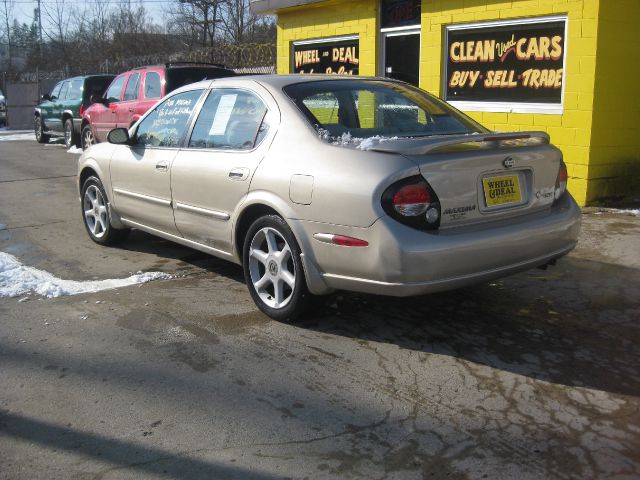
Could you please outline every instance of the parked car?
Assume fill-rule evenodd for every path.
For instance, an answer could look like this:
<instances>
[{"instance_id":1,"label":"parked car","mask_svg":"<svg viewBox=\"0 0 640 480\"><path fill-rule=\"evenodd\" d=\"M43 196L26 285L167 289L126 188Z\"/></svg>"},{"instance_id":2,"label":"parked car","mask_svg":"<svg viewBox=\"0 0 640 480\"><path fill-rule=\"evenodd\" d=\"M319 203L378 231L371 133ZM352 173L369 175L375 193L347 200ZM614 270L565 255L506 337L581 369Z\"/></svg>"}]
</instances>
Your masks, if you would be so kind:
<instances>
[{"instance_id":1,"label":"parked car","mask_svg":"<svg viewBox=\"0 0 640 480\"><path fill-rule=\"evenodd\" d=\"M94 97L95 103L84 112L82 123L82 146L84 150L91 144L104 141L109 131L114 128L119 127L129 128L150 108L161 98L175 89L187 84L206 79L211 79L236 75L233 71L216 64L196 64L183 62L137 68L119 75L110 84L103 97Z\"/></svg>"},{"instance_id":2,"label":"parked car","mask_svg":"<svg viewBox=\"0 0 640 480\"><path fill-rule=\"evenodd\" d=\"M81 118L84 112L91 104L90 98L95 95L101 95L115 75L98 75L78 76L61 81L56 84L49 94L43 95L42 100L35 108L34 117L34 124L36 139L39 143L47 143L51 137L63 136L67 147L80 146Z\"/></svg>"},{"instance_id":3,"label":"parked car","mask_svg":"<svg viewBox=\"0 0 640 480\"><path fill-rule=\"evenodd\" d=\"M580 209L566 189L567 171L560 152L543 132L493 133L439 99L415 87L395 80L349 77L277 75L222 79L191 84L174 92L149 111L132 129L118 128L108 133L109 142L87 149L79 160L78 178L83 221L91 240L102 245L123 240L129 228L136 228L242 265L249 292L261 311L276 319L293 319L304 311L312 294L319 295L340 289L396 296L420 295L482 282L553 263L575 247L580 229Z\"/></svg>"},{"instance_id":4,"label":"parked car","mask_svg":"<svg viewBox=\"0 0 640 480\"><path fill-rule=\"evenodd\" d=\"M7 121L6 114L6 99L1 89L0 91L0 126L5 126Z\"/></svg>"}]
</instances>

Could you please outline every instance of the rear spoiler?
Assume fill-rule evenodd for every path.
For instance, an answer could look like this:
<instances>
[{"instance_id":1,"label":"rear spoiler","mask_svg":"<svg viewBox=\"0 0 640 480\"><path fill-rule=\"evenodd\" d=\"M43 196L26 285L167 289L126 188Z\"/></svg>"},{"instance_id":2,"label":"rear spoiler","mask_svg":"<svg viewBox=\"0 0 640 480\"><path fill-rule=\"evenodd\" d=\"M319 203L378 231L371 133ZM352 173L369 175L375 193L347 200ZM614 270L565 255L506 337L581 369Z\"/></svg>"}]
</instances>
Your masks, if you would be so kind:
<instances>
[{"instance_id":1,"label":"rear spoiler","mask_svg":"<svg viewBox=\"0 0 640 480\"><path fill-rule=\"evenodd\" d=\"M526 132L512 132L481 134L441 135L428 137L397 139L386 139L366 150L388 153L399 153L407 155L420 155L444 153L450 153L458 151L488 149L521 147L545 145L550 143L550 138L548 134L540 131L530 131Z\"/></svg>"}]
</instances>

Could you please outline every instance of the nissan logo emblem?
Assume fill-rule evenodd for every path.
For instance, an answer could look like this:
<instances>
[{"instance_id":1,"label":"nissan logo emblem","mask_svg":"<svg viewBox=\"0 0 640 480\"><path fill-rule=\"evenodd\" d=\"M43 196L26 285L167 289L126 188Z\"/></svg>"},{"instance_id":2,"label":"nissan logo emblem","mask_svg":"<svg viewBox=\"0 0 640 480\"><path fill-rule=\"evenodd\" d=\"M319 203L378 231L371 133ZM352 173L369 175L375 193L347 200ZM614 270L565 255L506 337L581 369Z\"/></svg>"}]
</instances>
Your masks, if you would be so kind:
<instances>
[{"instance_id":1,"label":"nissan logo emblem","mask_svg":"<svg viewBox=\"0 0 640 480\"><path fill-rule=\"evenodd\" d=\"M515 160L511 157L506 157L502 162L504 167L508 169L513 167L515 164Z\"/></svg>"}]
</instances>

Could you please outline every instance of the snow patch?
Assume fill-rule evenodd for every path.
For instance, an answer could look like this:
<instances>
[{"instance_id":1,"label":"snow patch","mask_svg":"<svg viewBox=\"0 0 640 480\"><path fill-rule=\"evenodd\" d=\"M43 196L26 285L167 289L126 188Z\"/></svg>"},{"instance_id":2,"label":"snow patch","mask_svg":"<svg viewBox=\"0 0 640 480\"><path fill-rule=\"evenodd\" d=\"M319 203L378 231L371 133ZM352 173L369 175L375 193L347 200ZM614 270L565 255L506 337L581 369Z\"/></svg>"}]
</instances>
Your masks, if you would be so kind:
<instances>
[{"instance_id":1,"label":"snow patch","mask_svg":"<svg viewBox=\"0 0 640 480\"><path fill-rule=\"evenodd\" d=\"M90 293L145 283L153 280L173 278L169 274L158 272L141 272L123 279L112 279L92 281L82 281L64 280L57 277L48 272L26 266L19 262L17 258L4 252L0 252L0 297L13 297L33 293L50 298L85 293Z\"/></svg>"},{"instance_id":2,"label":"snow patch","mask_svg":"<svg viewBox=\"0 0 640 480\"><path fill-rule=\"evenodd\" d=\"M343 133L341 136L331 136L327 130L323 129L319 129L318 132L319 136L324 140L336 146L347 146L362 150L369 150L384 142L394 140L398 140L398 136L390 137L378 136L378 135L366 138L353 137L350 132Z\"/></svg>"},{"instance_id":3,"label":"snow patch","mask_svg":"<svg viewBox=\"0 0 640 480\"><path fill-rule=\"evenodd\" d=\"M595 214L605 214L603 213L619 214L635 216L639 216L640 218L640 209L625 209L605 208L600 208L598 212L595 212Z\"/></svg>"},{"instance_id":4,"label":"snow patch","mask_svg":"<svg viewBox=\"0 0 640 480\"><path fill-rule=\"evenodd\" d=\"M28 133L20 133L4 135L0 135L0 142L13 141L35 141L35 134L32 132Z\"/></svg>"},{"instance_id":5,"label":"snow patch","mask_svg":"<svg viewBox=\"0 0 640 480\"><path fill-rule=\"evenodd\" d=\"M77 146L73 146L67 150L67 153L76 154L82 154L83 152L82 148L76 147Z\"/></svg>"}]
</instances>

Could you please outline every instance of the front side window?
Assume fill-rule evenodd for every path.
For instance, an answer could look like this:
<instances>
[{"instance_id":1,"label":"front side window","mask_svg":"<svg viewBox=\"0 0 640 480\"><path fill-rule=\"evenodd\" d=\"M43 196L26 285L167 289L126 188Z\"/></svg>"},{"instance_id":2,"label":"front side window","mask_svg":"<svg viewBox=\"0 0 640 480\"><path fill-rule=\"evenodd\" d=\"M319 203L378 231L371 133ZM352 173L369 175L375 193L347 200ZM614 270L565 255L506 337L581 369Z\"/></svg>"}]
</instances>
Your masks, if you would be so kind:
<instances>
[{"instance_id":1,"label":"front side window","mask_svg":"<svg viewBox=\"0 0 640 480\"><path fill-rule=\"evenodd\" d=\"M435 97L421 90L405 84L376 80L344 80L328 81L324 80L294 84L285 87L285 92L302 111L310 122L328 139L343 138L361 139L375 137L417 137L435 135L460 134L487 131L483 127Z\"/></svg>"},{"instance_id":2,"label":"front side window","mask_svg":"<svg viewBox=\"0 0 640 480\"><path fill-rule=\"evenodd\" d=\"M139 73L135 73L130 75L124 94L123 101L129 101L137 99L138 95L138 87L139 83L140 75Z\"/></svg>"},{"instance_id":3,"label":"front side window","mask_svg":"<svg viewBox=\"0 0 640 480\"><path fill-rule=\"evenodd\" d=\"M62 82L56 84L50 95L50 97L52 100L57 99L60 94L60 91L62 87Z\"/></svg>"},{"instance_id":4,"label":"front side window","mask_svg":"<svg viewBox=\"0 0 640 480\"><path fill-rule=\"evenodd\" d=\"M202 90L193 90L171 96L165 100L141 121L136 132L136 143L139 145L161 147L177 147L187 128L190 117L196 104L202 93Z\"/></svg>"},{"instance_id":5,"label":"front side window","mask_svg":"<svg viewBox=\"0 0 640 480\"><path fill-rule=\"evenodd\" d=\"M188 146L192 148L209 148L220 149L249 150L254 148L264 136L267 128L263 121L268 109L260 98L248 91L236 89L218 89L211 91L201 110L193 130Z\"/></svg>"},{"instance_id":6,"label":"front side window","mask_svg":"<svg viewBox=\"0 0 640 480\"><path fill-rule=\"evenodd\" d=\"M105 98L110 102L117 102L121 100L121 96L123 87L126 79L126 75L123 75L116 78L112 83L105 94Z\"/></svg>"},{"instance_id":7,"label":"front side window","mask_svg":"<svg viewBox=\"0 0 640 480\"><path fill-rule=\"evenodd\" d=\"M160 75L156 72L148 72L145 76L144 94L145 98L150 99L156 99L161 97L161 82Z\"/></svg>"},{"instance_id":8,"label":"front side window","mask_svg":"<svg viewBox=\"0 0 640 480\"><path fill-rule=\"evenodd\" d=\"M63 100L67 98L67 94L71 82L65 81L62 85L59 96L58 97L59 100Z\"/></svg>"}]
</instances>

